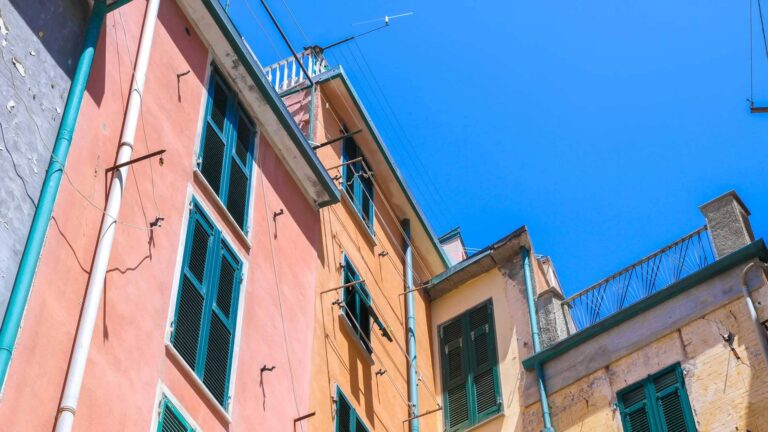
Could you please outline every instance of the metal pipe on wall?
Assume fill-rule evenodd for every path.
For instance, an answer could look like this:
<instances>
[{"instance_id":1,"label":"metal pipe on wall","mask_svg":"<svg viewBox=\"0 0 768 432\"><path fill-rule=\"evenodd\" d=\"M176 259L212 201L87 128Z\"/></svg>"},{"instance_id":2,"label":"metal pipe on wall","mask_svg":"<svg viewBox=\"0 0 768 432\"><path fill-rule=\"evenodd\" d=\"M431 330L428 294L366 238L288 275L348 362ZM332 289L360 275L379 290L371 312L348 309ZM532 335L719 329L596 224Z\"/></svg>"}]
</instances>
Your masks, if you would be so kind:
<instances>
[{"instance_id":1,"label":"metal pipe on wall","mask_svg":"<svg viewBox=\"0 0 768 432\"><path fill-rule=\"evenodd\" d=\"M409 219L404 219L402 222L403 231L406 237L405 246L405 265L406 287L405 303L406 313L406 333L408 365L408 398L411 411L408 416L412 418L410 421L410 432L419 432L419 426L418 411L419 413L418 392L417 351L416 342L416 323L414 303L415 301L415 293L413 287L413 268L411 232Z\"/></svg>"},{"instance_id":2,"label":"metal pipe on wall","mask_svg":"<svg viewBox=\"0 0 768 432\"><path fill-rule=\"evenodd\" d=\"M747 265L742 271L741 276L741 282L742 292L752 321L757 333L758 338L764 359L768 364L768 334L766 334L766 330L761 323L759 318L746 280L747 272L754 267L764 270L768 270L768 264L760 262L759 263L753 262Z\"/></svg>"},{"instance_id":3,"label":"metal pipe on wall","mask_svg":"<svg viewBox=\"0 0 768 432\"><path fill-rule=\"evenodd\" d=\"M119 214L129 167L123 166L114 172L110 188L83 307L61 402L57 413L56 432L71 432L84 376L89 351L103 293L106 273L114 239L117 219ZM148 0L139 45L130 94L123 124L116 165L130 161L132 155L138 123L141 112L142 97L156 24L160 0Z\"/></svg>"},{"instance_id":4,"label":"metal pipe on wall","mask_svg":"<svg viewBox=\"0 0 768 432\"><path fill-rule=\"evenodd\" d=\"M72 140L80 109L88 81L105 15L109 10L104 0L95 0L85 30L83 47L73 76L47 170L19 266L0 329L0 379L4 388L11 359L45 240Z\"/></svg>"},{"instance_id":5,"label":"metal pipe on wall","mask_svg":"<svg viewBox=\"0 0 768 432\"><path fill-rule=\"evenodd\" d=\"M535 292L534 292L529 250L525 247L521 247L521 251L528 308L531 329L534 349L534 353L541 351L538 321L535 304ZM541 364L536 364L537 383L539 392L542 414L544 425L542 432L554 432L555 430L552 426L550 411L547 398L544 372Z\"/></svg>"}]
</instances>

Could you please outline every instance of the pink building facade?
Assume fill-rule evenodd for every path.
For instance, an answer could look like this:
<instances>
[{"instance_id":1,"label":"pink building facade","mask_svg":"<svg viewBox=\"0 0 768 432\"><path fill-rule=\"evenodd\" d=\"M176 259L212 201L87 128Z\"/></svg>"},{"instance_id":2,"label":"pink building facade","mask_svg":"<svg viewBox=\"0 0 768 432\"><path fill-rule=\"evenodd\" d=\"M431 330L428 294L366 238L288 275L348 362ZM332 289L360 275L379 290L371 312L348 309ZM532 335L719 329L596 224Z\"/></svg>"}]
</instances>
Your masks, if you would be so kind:
<instances>
[{"instance_id":1,"label":"pink building facade","mask_svg":"<svg viewBox=\"0 0 768 432\"><path fill-rule=\"evenodd\" d=\"M260 67L216 0L163 0L160 6L142 100L141 115L133 158L164 149L166 153L131 165L82 387L74 419L75 431L154 431L178 422L183 428L210 431L257 430L292 430L295 419L308 413L315 292L321 250L319 207L338 201L338 193L275 92L263 82ZM97 243L111 167L115 162L147 1L135 0L106 16L55 209L0 402L0 423L3 431L50 431L55 425Z\"/></svg>"}]
</instances>

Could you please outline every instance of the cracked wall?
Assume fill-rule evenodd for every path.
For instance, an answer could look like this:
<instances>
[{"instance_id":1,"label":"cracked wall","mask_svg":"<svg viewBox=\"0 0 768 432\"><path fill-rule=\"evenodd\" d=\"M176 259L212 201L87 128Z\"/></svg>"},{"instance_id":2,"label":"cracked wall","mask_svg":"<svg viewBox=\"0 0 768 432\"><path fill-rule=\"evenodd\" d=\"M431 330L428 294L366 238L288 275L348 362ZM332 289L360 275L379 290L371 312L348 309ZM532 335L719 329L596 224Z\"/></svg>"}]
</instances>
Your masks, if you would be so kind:
<instances>
[{"instance_id":1,"label":"cracked wall","mask_svg":"<svg viewBox=\"0 0 768 432\"><path fill-rule=\"evenodd\" d=\"M705 431L768 431L768 370L744 301L738 298L650 343L626 356L551 394L549 398L554 425L557 431L622 431L620 415L615 407L617 391L679 361L684 372L686 388L698 430ZM523 430L539 430L542 426L539 405L537 401L525 410L523 417ZM762 321L768 317L768 285L752 292Z\"/></svg>"},{"instance_id":2,"label":"cracked wall","mask_svg":"<svg viewBox=\"0 0 768 432\"><path fill-rule=\"evenodd\" d=\"M4 313L33 216L68 92L81 47L83 33L88 11L87 1L79 0L0 0L0 132L0 229L0 316Z\"/></svg>"}]
</instances>

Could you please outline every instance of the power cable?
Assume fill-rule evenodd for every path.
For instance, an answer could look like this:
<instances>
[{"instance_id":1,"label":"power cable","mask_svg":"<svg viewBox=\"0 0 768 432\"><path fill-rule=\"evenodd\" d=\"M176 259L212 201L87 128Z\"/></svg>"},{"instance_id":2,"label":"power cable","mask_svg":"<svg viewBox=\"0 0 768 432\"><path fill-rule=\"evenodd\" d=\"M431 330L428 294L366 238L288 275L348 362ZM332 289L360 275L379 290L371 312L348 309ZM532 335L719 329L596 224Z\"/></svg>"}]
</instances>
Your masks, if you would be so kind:
<instances>
[{"instance_id":1,"label":"power cable","mask_svg":"<svg viewBox=\"0 0 768 432\"><path fill-rule=\"evenodd\" d=\"M251 6L248 0L242 0L246 8L265 36L269 44L276 55L277 61L281 60L283 56L281 55L274 42L257 16L257 15Z\"/></svg>"}]
</instances>

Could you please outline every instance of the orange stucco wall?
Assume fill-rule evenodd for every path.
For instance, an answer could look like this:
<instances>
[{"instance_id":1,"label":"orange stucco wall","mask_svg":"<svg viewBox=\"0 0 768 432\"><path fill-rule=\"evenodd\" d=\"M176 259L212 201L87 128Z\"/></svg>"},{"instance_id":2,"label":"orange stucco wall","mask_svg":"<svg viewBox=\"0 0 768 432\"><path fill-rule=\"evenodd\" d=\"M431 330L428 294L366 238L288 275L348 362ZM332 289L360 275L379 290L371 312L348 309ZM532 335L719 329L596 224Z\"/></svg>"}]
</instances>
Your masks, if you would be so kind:
<instances>
[{"instance_id":1,"label":"orange stucco wall","mask_svg":"<svg viewBox=\"0 0 768 432\"><path fill-rule=\"evenodd\" d=\"M139 127L134 156L166 148L163 167L155 159L136 164L131 168L106 280L106 287L91 348L75 423L75 431L148 431L155 425L159 388L166 388L198 427L206 431L243 430L292 430L294 418L308 412L314 317L314 297L322 248L320 244L320 219L264 136L260 139L254 172L251 229L245 242L225 220L225 211L208 192L204 182L193 175L209 58L208 49L173 0L162 1L143 99L143 121ZM107 182L104 170L114 163L146 2L134 1L106 18L66 169L69 179L62 184L0 406L0 431L50 431L54 424L101 220ZM247 266L236 338L230 421L211 405L196 377L189 373L166 344L186 226L190 195L201 201ZM162 227L151 232L127 225L146 226L158 215L165 218ZM282 208L285 214L273 219L273 213ZM177 73L192 72L180 79L177 87ZM262 366L275 367L272 371L260 373Z\"/></svg>"},{"instance_id":2,"label":"orange stucco wall","mask_svg":"<svg viewBox=\"0 0 768 432\"><path fill-rule=\"evenodd\" d=\"M376 195L374 199L377 210L372 237L368 232L362 221L346 198L340 203L321 210L322 236L321 270L318 279L316 296L311 405L316 414L310 421L311 430L330 431L335 425L334 400L338 386L371 431L404 430L403 420L408 417L407 399L407 360L398 343L405 349L405 329L404 280L403 239L398 218L383 204L387 197ZM341 291L321 292L342 285L342 254L346 254L364 280L380 315L391 328L391 333L397 342L386 342L374 325L372 332L373 355L368 355L349 331L348 322L340 315L341 309L331 303L341 298ZM322 88L318 88L313 107L313 141L320 143L338 137L340 122L347 122L350 128L354 126L343 106L336 106L325 97ZM419 366L427 386L432 388L434 379L430 357L428 300L419 292L416 296L417 333ZM285 102L296 118L305 126L310 92L304 91L289 96ZM341 161L341 141L317 151L325 167L337 166ZM419 392L421 412L437 407L423 383ZM420 256L414 255L415 283L424 282L430 277L419 264ZM436 430L436 413L421 418L421 430ZM329 171L332 177L340 172L337 168Z\"/></svg>"}]
</instances>

